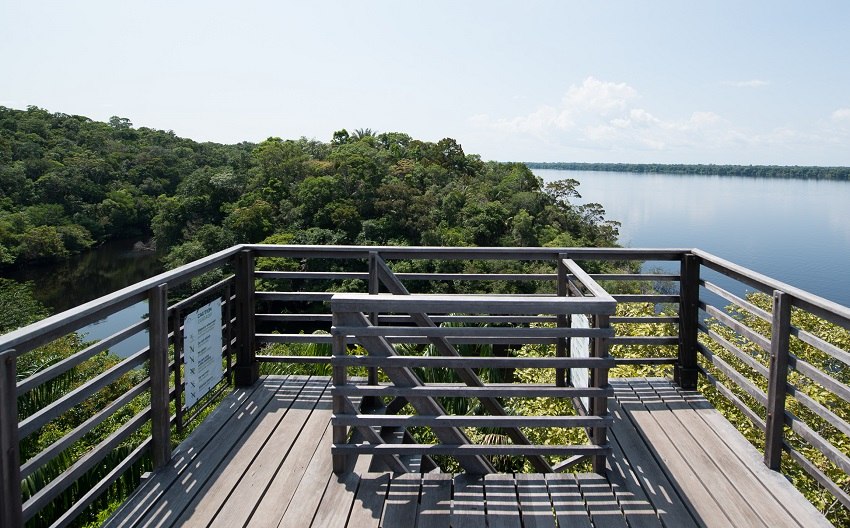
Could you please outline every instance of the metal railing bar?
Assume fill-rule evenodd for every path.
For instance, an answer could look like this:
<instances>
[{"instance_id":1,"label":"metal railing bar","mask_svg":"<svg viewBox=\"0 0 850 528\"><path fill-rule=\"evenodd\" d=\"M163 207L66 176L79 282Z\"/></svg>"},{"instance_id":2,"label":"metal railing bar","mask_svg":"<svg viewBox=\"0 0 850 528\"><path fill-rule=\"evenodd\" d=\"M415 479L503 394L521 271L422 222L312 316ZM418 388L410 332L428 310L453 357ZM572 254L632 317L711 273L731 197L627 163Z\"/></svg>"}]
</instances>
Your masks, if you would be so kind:
<instances>
[{"instance_id":1,"label":"metal railing bar","mask_svg":"<svg viewBox=\"0 0 850 528\"><path fill-rule=\"evenodd\" d=\"M847 508L850 508L850 496L843 488L838 485L802 454L785 441L782 448L789 454L793 461L799 465L813 478L840 502Z\"/></svg>"},{"instance_id":2,"label":"metal railing bar","mask_svg":"<svg viewBox=\"0 0 850 528\"><path fill-rule=\"evenodd\" d=\"M112 434L95 446L61 474L29 498L23 505L23 515L25 520L29 520L45 506L71 485L84 474L100 462L117 446L135 432L150 418L152 410L148 407L124 424Z\"/></svg>"},{"instance_id":3,"label":"metal railing bar","mask_svg":"<svg viewBox=\"0 0 850 528\"><path fill-rule=\"evenodd\" d=\"M71 445L126 405L150 387L150 380L146 379L119 397L93 416L25 462L21 466L21 477L25 478L35 472L42 466L54 458Z\"/></svg>"},{"instance_id":4,"label":"metal railing bar","mask_svg":"<svg viewBox=\"0 0 850 528\"><path fill-rule=\"evenodd\" d=\"M166 282L172 288L221 265L241 250L244 246L234 246L122 289L11 332L0 337L0 349L15 348L19 343L27 345L27 350L34 348L77 329L116 311L146 299L148 290ZM25 350L20 347L18 356Z\"/></svg>"},{"instance_id":5,"label":"metal railing bar","mask_svg":"<svg viewBox=\"0 0 850 528\"><path fill-rule=\"evenodd\" d=\"M694 248L693 253L702 259L704 265L722 274L729 276L770 295L776 290L782 291L792 296L792 305L806 310L817 316L850 330L850 308L841 305L751 270L701 250Z\"/></svg>"},{"instance_id":6,"label":"metal railing bar","mask_svg":"<svg viewBox=\"0 0 850 528\"><path fill-rule=\"evenodd\" d=\"M120 377L146 361L148 353L147 348L130 356L99 375L73 390L19 423L19 435L23 439L76 405L88 399L91 395L105 387Z\"/></svg>"},{"instance_id":7,"label":"metal railing bar","mask_svg":"<svg viewBox=\"0 0 850 528\"><path fill-rule=\"evenodd\" d=\"M147 329L149 325L147 318L125 328L82 350L20 381L17 386L17 394L20 396L38 386L66 372L115 344L120 342L131 336Z\"/></svg>"},{"instance_id":8,"label":"metal railing bar","mask_svg":"<svg viewBox=\"0 0 850 528\"><path fill-rule=\"evenodd\" d=\"M603 358L591 357L587 358L571 357L473 357L463 356L459 357L437 356L400 356L380 357L351 355L347 356L333 357L333 361L341 366L413 367L440 368L457 368L461 367L474 368L612 368L616 365L613 357Z\"/></svg>"},{"instance_id":9,"label":"metal railing bar","mask_svg":"<svg viewBox=\"0 0 850 528\"><path fill-rule=\"evenodd\" d=\"M484 455L568 455L603 455L610 454L611 450L610 445L604 444L599 446L591 445L493 445L471 444L332 444L332 452L341 452L353 454L419 454L461 456Z\"/></svg>"},{"instance_id":10,"label":"metal railing bar","mask_svg":"<svg viewBox=\"0 0 850 528\"><path fill-rule=\"evenodd\" d=\"M766 430L766 425L764 420L748 406L730 389L716 378L702 366L698 366L699 370L718 392L728 400L755 426L763 432Z\"/></svg>"},{"instance_id":11,"label":"metal railing bar","mask_svg":"<svg viewBox=\"0 0 850 528\"><path fill-rule=\"evenodd\" d=\"M614 337L614 329L584 328L560 328L542 327L538 328L516 327L509 328L505 327L414 327L390 326L348 327L340 326L331 328L331 334L357 337L376 336L393 337L514 337L520 339L527 337L582 337L593 338Z\"/></svg>"},{"instance_id":12,"label":"metal railing bar","mask_svg":"<svg viewBox=\"0 0 850 528\"><path fill-rule=\"evenodd\" d=\"M713 306L700 302L699 307L709 315L715 319L752 342L761 348L766 352L770 352L770 340L739 321L733 318L721 310Z\"/></svg>"},{"instance_id":13,"label":"metal railing bar","mask_svg":"<svg viewBox=\"0 0 850 528\"><path fill-rule=\"evenodd\" d=\"M117 465L100 481L93 487L59 518L55 523L51 525L51 528L63 528L70 525L79 515L101 495L124 473L135 463L149 450L152 439L148 437Z\"/></svg>"},{"instance_id":14,"label":"metal railing bar","mask_svg":"<svg viewBox=\"0 0 850 528\"><path fill-rule=\"evenodd\" d=\"M349 396L380 396L395 397L418 396L445 397L511 397L515 398L538 397L588 397L604 395L613 396L613 388L598 388L560 387L552 385L526 384L488 384L483 387L473 387L463 384L428 384L423 386L411 387L399 387L392 385L370 386L347 385L333 388L334 393Z\"/></svg>"},{"instance_id":15,"label":"metal railing bar","mask_svg":"<svg viewBox=\"0 0 850 528\"><path fill-rule=\"evenodd\" d=\"M607 427L613 425L613 418L609 416L495 416L469 415L462 416L448 415L425 415L335 414L330 417L334 424L353 426L364 425L368 426L431 427L555 427L563 428L584 427Z\"/></svg>"},{"instance_id":16,"label":"metal railing bar","mask_svg":"<svg viewBox=\"0 0 850 528\"><path fill-rule=\"evenodd\" d=\"M171 314L175 311L184 309L198 300L210 295L225 288L230 284L235 283L235 275L231 275L220 281L199 291L184 299L168 307L168 313ZM229 301L223 297L222 301L222 305Z\"/></svg>"}]
</instances>

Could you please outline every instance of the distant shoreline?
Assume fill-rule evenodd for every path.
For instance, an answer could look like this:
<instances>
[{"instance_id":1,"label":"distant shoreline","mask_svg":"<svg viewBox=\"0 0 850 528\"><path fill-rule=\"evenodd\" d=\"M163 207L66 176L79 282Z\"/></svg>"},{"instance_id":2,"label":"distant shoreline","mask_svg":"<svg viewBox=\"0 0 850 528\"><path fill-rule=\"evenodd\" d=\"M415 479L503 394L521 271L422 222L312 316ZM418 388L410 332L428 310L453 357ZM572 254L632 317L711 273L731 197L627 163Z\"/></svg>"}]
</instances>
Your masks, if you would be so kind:
<instances>
[{"instance_id":1,"label":"distant shoreline","mask_svg":"<svg viewBox=\"0 0 850 528\"><path fill-rule=\"evenodd\" d=\"M607 163L539 162L524 162L529 169L541 169L587 171L626 172L645 174L671 174L694 175L734 176L763 178L808 179L842 181L850 181L850 167L789 166L741 165L690 164L641 164Z\"/></svg>"}]
</instances>

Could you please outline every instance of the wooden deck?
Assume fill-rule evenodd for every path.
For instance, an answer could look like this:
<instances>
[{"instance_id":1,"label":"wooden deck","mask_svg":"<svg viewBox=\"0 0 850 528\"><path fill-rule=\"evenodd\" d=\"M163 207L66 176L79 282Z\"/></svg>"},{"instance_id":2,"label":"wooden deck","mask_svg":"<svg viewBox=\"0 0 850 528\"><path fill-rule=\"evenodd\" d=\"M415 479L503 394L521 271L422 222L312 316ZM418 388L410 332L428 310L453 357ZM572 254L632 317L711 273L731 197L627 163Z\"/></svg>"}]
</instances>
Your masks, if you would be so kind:
<instances>
[{"instance_id":1,"label":"wooden deck","mask_svg":"<svg viewBox=\"0 0 850 528\"><path fill-rule=\"evenodd\" d=\"M757 451L697 393L681 391L664 379L613 379L617 399L611 399L616 422L609 434L613 449L607 478L593 474L497 474L480 477L466 475L369 473L367 457L360 457L351 473L338 477L331 472L330 388L328 378L266 377L251 389L238 389L175 451L171 464L150 478L108 521L106 526L162 526L423 527L668 527L711 526L796 527L831 526L781 475L765 468Z\"/></svg>"}]
</instances>

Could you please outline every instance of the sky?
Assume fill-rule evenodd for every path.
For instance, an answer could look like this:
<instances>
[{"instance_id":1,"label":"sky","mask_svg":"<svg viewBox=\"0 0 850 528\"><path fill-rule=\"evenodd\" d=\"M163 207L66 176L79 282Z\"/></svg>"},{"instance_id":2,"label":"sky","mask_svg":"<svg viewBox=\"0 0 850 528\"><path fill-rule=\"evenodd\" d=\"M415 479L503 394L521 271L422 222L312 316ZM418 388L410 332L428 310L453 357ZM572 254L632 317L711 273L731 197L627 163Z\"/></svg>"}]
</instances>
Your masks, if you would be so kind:
<instances>
[{"instance_id":1,"label":"sky","mask_svg":"<svg viewBox=\"0 0 850 528\"><path fill-rule=\"evenodd\" d=\"M422 140L456 139L466 151L487 160L649 163L693 163L850 166L850 1L832 1L516 1L251 1L81 1L0 0L0 105L20 109L33 105L52 111L104 120L117 115L141 126L174 131L179 136L226 143L306 136L328 142L335 130L402 131Z\"/></svg>"}]
</instances>

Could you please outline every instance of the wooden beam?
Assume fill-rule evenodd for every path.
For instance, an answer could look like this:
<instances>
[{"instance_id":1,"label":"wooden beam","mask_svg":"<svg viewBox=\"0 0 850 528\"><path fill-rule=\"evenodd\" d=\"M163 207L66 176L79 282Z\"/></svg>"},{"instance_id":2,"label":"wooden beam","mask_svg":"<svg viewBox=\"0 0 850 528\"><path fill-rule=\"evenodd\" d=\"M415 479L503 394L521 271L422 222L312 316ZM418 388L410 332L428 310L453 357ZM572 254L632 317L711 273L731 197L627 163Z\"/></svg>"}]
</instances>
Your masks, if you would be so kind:
<instances>
[{"instance_id":1,"label":"wooden beam","mask_svg":"<svg viewBox=\"0 0 850 528\"><path fill-rule=\"evenodd\" d=\"M7 527L23 526L22 509L22 500L18 424L16 384L16 356L15 351L10 349L0 353L0 525Z\"/></svg>"},{"instance_id":2,"label":"wooden beam","mask_svg":"<svg viewBox=\"0 0 850 528\"><path fill-rule=\"evenodd\" d=\"M171 459L170 412L169 406L170 400L169 383L167 285L163 284L149 290L150 355L152 452L154 470L166 466Z\"/></svg>"},{"instance_id":3,"label":"wooden beam","mask_svg":"<svg viewBox=\"0 0 850 528\"><path fill-rule=\"evenodd\" d=\"M774 470L779 470L780 466L784 432L786 390L787 382L790 335L791 301L789 294L776 290L773 296L773 307L768 385L767 413L764 461L767 466Z\"/></svg>"},{"instance_id":4,"label":"wooden beam","mask_svg":"<svg viewBox=\"0 0 850 528\"><path fill-rule=\"evenodd\" d=\"M678 363L674 368L674 381L684 389L695 389L697 385L698 374L697 365L697 344L698 322L700 259L692 254L684 254L681 261L679 308L679 340Z\"/></svg>"},{"instance_id":5,"label":"wooden beam","mask_svg":"<svg viewBox=\"0 0 850 528\"><path fill-rule=\"evenodd\" d=\"M256 357L255 320L254 256L251 250L243 250L238 255L236 261L236 303L238 332L237 337L238 348L236 365L234 369L235 385L240 386L251 386L259 379L259 364Z\"/></svg>"}]
</instances>

